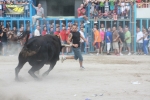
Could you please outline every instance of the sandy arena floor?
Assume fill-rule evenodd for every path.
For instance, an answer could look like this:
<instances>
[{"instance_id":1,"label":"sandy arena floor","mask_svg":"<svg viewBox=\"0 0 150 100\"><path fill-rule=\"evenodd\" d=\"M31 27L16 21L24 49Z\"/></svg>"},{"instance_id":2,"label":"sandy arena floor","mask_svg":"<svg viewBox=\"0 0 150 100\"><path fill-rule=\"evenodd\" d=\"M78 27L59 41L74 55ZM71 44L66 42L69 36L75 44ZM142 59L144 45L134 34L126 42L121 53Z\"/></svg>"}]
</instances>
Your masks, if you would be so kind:
<instances>
[{"instance_id":1,"label":"sandy arena floor","mask_svg":"<svg viewBox=\"0 0 150 100\"><path fill-rule=\"evenodd\" d=\"M86 100L125 100L150 100L150 56L106 56L84 55L84 64L85 70L81 70L77 61L73 60L68 60L63 63L59 61L55 67L48 76L44 78L40 81L36 81L28 74L28 70L32 67L28 63L25 65L19 74L21 82L17 82L13 79L15 78L14 70L18 63L17 56L11 57L0 57L0 100ZM41 69L40 74L41 74L48 69L49 66L46 65Z\"/></svg>"}]
</instances>

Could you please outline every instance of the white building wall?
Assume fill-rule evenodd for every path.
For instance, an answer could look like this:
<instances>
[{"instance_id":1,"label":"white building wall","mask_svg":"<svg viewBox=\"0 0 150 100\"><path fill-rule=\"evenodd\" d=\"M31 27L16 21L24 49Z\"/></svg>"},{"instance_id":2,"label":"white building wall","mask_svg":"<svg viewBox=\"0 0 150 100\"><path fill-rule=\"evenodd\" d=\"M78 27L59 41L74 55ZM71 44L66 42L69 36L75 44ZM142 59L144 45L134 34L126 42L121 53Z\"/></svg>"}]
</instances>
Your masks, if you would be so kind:
<instances>
[{"instance_id":1,"label":"white building wall","mask_svg":"<svg viewBox=\"0 0 150 100\"><path fill-rule=\"evenodd\" d=\"M137 18L150 18L150 8L137 8Z\"/></svg>"}]
</instances>

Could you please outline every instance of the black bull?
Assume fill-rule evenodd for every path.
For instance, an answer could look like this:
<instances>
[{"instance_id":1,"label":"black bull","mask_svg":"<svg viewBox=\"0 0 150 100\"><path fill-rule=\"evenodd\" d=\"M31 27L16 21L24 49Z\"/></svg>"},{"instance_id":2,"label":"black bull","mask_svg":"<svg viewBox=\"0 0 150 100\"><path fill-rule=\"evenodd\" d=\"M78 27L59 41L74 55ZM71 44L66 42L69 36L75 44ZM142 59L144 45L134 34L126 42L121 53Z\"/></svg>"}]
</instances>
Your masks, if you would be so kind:
<instances>
[{"instance_id":1,"label":"black bull","mask_svg":"<svg viewBox=\"0 0 150 100\"><path fill-rule=\"evenodd\" d=\"M28 42L26 42L23 48L20 53L18 59L19 57L19 62L17 67L15 69L16 80L19 80L18 75L18 74L20 70L26 62L30 62L29 63L32 67L28 72L33 78L38 79L38 77L34 74L36 70L37 71L40 70L44 65L45 64L50 64L50 66L48 70L44 73L43 72L43 76L45 76L49 74L49 73L54 67L56 63L59 59L59 55L62 48L60 40L57 36L49 35L45 35L47 36L40 36L29 39Z\"/></svg>"}]
</instances>

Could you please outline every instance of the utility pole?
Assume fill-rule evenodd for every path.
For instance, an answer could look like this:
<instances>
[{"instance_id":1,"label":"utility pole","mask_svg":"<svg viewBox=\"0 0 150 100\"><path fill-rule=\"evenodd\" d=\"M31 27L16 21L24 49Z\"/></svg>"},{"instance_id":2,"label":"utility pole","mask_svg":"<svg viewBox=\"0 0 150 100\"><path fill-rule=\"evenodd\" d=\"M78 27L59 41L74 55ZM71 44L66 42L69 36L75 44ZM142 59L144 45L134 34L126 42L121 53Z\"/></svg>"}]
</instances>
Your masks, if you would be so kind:
<instances>
[{"instance_id":1,"label":"utility pole","mask_svg":"<svg viewBox=\"0 0 150 100\"><path fill-rule=\"evenodd\" d=\"M135 14L135 10L137 9L134 9L134 4L135 2L134 1L130 3L131 7L131 25L132 25L131 29L132 27L131 31L131 35L132 39L131 37L132 41L132 49L131 49L133 53L134 51L134 37L135 39L134 32L134 24L136 24L136 22L134 22Z\"/></svg>"}]
</instances>

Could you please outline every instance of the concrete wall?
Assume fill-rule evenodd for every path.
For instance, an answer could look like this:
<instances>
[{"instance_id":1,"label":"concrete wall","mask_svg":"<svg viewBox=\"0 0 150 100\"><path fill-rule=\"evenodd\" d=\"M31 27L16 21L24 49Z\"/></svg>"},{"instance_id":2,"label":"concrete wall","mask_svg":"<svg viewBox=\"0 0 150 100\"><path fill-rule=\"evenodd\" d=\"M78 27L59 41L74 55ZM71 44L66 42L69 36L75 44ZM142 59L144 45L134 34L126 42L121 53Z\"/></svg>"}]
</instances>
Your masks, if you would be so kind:
<instances>
[{"instance_id":1,"label":"concrete wall","mask_svg":"<svg viewBox=\"0 0 150 100\"><path fill-rule=\"evenodd\" d=\"M150 18L150 8L137 8L137 18Z\"/></svg>"}]
</instances>

